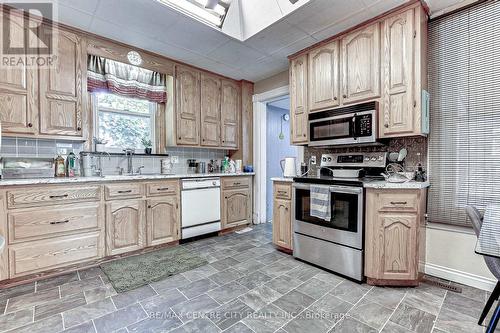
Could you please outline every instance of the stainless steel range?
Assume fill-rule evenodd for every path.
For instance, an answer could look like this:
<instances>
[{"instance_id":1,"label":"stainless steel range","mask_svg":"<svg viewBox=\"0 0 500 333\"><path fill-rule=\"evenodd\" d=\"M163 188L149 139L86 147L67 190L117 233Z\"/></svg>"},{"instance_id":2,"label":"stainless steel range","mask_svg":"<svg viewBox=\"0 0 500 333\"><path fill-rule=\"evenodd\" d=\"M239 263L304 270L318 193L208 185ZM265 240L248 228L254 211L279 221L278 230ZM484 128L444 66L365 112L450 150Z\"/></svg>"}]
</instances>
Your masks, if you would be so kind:
<instances>
[{"instance_id":1,"label":"stainless steel range","mask_svg":"<svg viewBox=\"0 0 500 333\"><path fill-rule=\"evenodd\" d=\"M323 154L321 160L321 171L319 177L306 177L294 178L293 190L294 212L294 256L300 259L328 269L358 281L363 281L364 217L364 194L363 183L375 179L380 179L380 173L385 169L387 157L385 153L336 154ZM326 220L311 216L311 186L317 184L325 185L329 187L331 198L330 202L331 218Z\"/></svg>"}]
</instances>

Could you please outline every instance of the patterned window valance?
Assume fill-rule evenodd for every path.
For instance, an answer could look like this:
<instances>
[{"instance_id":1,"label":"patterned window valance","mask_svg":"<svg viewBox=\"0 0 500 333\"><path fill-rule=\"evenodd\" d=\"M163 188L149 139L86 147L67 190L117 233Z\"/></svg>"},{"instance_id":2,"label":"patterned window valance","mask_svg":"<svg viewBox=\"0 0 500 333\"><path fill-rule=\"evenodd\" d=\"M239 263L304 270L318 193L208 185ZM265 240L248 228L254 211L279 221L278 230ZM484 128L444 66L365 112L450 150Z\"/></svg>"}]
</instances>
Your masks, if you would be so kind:
<instances>
[{"instance_id":1,"label":"patterned window valance","mask_svg":"<svg viewBox=\"0 0 500 333\"><path fill-rule=\"evenodd\" d=\"M105 91L121 95L127 97L144 99L158 103L165 103L167 98L166 85L166 75L142 68L93 55L88 55L88 70L87 74L88 88L89 92Z\"/></svg>"}]
</instances>

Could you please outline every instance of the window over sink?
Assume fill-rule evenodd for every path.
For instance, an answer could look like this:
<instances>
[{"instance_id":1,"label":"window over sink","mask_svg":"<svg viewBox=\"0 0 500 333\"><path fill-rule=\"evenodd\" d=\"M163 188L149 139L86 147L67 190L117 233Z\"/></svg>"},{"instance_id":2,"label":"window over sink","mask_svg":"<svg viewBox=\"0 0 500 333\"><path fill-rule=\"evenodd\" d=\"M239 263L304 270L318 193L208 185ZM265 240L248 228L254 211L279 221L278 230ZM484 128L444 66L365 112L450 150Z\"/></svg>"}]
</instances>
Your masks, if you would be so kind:
<instances>
[{"instance_id":1,"label":"window over sink","mask_svg":"<svg viewBox=\"0 0 500 333\"><path fill-rule=\"evenodd\" d=\"M156 103L142 99L130 98L110 93L100 92L94 94L95 115L94 122L94 136L104 141L107 152L121 152L126 148L132 148L139 152L144 150L143 140L150 140L153 146L154 151L155 133L155 123Z\"/></svg>"}]
</instances>

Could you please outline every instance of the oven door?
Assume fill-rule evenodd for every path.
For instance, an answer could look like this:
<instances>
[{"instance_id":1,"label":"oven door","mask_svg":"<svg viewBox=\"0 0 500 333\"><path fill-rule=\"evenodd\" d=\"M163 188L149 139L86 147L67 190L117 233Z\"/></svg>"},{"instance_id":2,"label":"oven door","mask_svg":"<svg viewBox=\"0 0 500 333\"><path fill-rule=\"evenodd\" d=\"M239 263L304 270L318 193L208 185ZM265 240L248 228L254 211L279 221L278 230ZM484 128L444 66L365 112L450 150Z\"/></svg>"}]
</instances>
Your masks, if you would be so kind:
<instances>
[{"instance_id":1,"label":"oven door","mask_svg":"<svg viewBox=\"0 0 500 333\"><path fill-rule=\"evenodd\" d=\"M359 249L363 248L363 188L359 187L340 186L334 185L330 186L331 198L331 219L327 221L314 217L310 216L310 184L298 183L294 183L293 199L295 204L294 215L294 232Z\"/></svg>"}]
</instances>

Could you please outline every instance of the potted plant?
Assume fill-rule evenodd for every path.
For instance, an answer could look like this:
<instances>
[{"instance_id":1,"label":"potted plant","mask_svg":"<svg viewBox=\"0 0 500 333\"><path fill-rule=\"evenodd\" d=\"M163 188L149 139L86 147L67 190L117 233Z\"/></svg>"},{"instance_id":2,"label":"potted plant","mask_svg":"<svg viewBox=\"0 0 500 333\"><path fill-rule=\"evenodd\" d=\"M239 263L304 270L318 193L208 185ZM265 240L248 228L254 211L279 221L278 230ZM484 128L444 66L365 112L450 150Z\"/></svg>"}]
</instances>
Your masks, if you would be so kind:
<instances>
[{"instance_id":1,"label":"potted plant","mask_svg":"<svg viewBox=\"0 0 500 333\"><path fill-rule=\"evenodd\" d=\"M105 139L97 137L94 137L95 151L96 152L105 152L106 150L106 145L107 141Z\"/></svg>"},{"instance_id":2,"label":"potted plant","mask_svg":"<svg viewBox=\"0 0 500 333\"><path fill-rule=\"evenodd\" d=\"M146 154L150 155L152 152L152 143L151 139L145 137L141 139L142 143L145 148L145 154Z\"/></svg>"}]
</instances>

